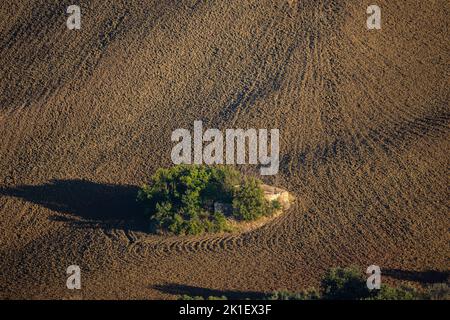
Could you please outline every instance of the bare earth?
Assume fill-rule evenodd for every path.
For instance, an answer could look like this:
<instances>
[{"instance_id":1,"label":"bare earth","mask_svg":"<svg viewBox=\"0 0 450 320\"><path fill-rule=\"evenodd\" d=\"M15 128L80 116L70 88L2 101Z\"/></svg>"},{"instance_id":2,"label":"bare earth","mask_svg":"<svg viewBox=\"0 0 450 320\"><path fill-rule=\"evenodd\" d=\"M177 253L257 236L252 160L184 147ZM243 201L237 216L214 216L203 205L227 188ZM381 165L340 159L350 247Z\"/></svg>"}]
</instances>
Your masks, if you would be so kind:
<instances>
[{"instance_id":1,"label":"bare earth","mask_svg":"<svg viewBox=\"0 0 450 320\"><path fill-rule=\"evenodd\" d=\"M336 0L124 1L108 0L82 1L82 30L67 30L65 9L71 1L2 0L0 6L0 298L112 299L172 299L178 294L228 294L233 297L250 296L281 289L298 290L316 285L327 268L354 264L364 269L373 263L380 266L387 282L410 281L415 285L441 280L449 268L449 151L450 145L449 72L450 53L449 30L450 2L446 0L376 0L382 11L382 31L366 30L366 7L374 1ZM171 237L148 234L134 202L136 191L160 166L171 166L171 132L178 128L192 128L194 120L202 120L205 128L280 128L280 173L263 179L265 183L286 188L298 199L289 211L262 227L242 234ZM82 271L82 291L66 289L66 267L79 264ZM241 166L241 172L259 175L257 167Z\"/></svg>"}]
</instances>

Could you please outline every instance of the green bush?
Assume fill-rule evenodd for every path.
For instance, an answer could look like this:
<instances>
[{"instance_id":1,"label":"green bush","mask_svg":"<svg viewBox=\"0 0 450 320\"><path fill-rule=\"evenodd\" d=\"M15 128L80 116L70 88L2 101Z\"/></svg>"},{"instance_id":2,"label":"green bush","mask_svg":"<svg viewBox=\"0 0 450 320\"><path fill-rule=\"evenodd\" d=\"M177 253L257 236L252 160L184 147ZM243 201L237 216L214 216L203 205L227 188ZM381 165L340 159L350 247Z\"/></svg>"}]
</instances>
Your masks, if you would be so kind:
<instances>
[{"instance_id":1,"label":"green bush","mask_svg":"<svg viewBox=\"0 0 450 320\"><path fill-rule=\"evenodd\" d=\"M325 275L321 282L321 289L324 299L338 299L347 300L368 298L370 293L367 287L365 279L357 269L353 267L346 268L334 268L329 270Z\"/></svg>"},{"instance_id":2,"label":"green bush","mask_svg":"<svg viewBox=\"0 0 450 320\"><path fill-rule=\"evenodd\" d=\"M265 215L272 215L276 208L282 207L278 201L269 202L264 197L264 193L260 186L261 182L259 180L252 178L247 178L240 187L235 189L232 204L234 217L240 220L251 221Z\"/></svg>"},{"instance_id":3,"label":"green bush","mask_svg":"<svg viewBox=\"0 0 450 320\"><path fill-rule=\"evenodd\" d=\"M286 291L279 291L275 292L268 297L268 300L317 300L321 299L321 294L317 289L313 288L297 293Z\"/></svg>"},{"instance_id":4,"label":"green bush","mask_svg":"<svg viewBox=\"0 0 450 320\"><path fill-rule=\"evenodd\" d=\"M368 299L373 300L415 300L419 298L419 295L415 288L405 286L397 287L391 287L386 285L382 285L380 290L377 290L376 294Z\"/></svg>"},{"instance_id":5,"label":"green bush","mask_svg":"<svg viewBox=\"0 0 450 320\"><path fill-rule=\"evenodd\" d=\"M282 209L282 206L279 200L272 200L271 203L272 211L274 211Z\"/></svg>"},{"instance_id":6,"label":"green bush","mask_svg":"<svg viewBox=\"0 0 450 320\"><path fill-rule=\"evenodd\" d=\"M383 284L379 290L369 290L366 284L366 280L363 274L354 267L348 267L346 268L334 268L329 270L322 279L321 283L320 290L312 289L298 293L283 291L274 293L268 298L274 300L315 300L319 299L336 300L344 299L347 300L415 300L419 299L430 300L446 300L450 299L450 289L447 283L442 283L434 284L420 291L412 287L406 286L393 287Z\"/></svg>"},{"instance_id":7,"label":"green bush","mask_svg":"<svg viewBox=\"0 0 450 320\"><path fill-rule=\"evenodd\" d=\"M214 202L219 202L232 205L234 209L233 216L239 220L252 220L264 215L271 214L277 205L276 203L271 204L265 199L258 180L251 178L243 178L238 171L226 166L195 166L180 165L167 169L160 169L152 176L150 185L145 185L139 190L137 198L143 205L145 209L145 216L149 218L153 229L157 231L165 231L176 234L200 234L206 232L213 232L230 231L224 213L216 213L213 208Z\"/></svg>"},{"instance_id":8,"label":"green bush","mask_svg":"<svg viewBox=\"0 0 450 320\"><path fill-rule=\"evenodd\" d=\"M425 292L421 298L423 299L430 300L450 300L450 288L448 284L449 283L436 283L427 287L426 291Z\"/></svg>"}]
</instances>

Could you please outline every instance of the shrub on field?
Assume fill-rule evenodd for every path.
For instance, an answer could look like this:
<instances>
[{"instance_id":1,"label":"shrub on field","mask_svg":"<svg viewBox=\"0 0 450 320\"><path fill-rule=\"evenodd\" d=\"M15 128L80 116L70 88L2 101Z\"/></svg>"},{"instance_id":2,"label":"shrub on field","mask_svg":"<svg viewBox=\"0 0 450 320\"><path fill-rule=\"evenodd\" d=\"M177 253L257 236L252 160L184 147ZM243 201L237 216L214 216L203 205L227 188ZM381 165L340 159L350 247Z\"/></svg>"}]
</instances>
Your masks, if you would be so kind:
<instances>
[{"instance_id":1,"label":"shrub on field","mask_svg":"<svg viewBox=\"0 0 450 320\"><path fill-rule=\"evenodd\" d=\"M412 287L406 286L393 287L386 285L382 285L380 290L369 290L366 284L366 280L363 274L354 267L348 267L346 268L334 268L329 270L321 280L320 290L312 289L298 293L290 292L286 291L276 292L269 296L269 299L276 300L315 300L319 299L336 300L342 299L351 300L415 300L419 299L428 300L446 300L450 299L450 289L447 283L442 283L434 284L420 291Z\"/></svg>"},{"instance_id":2,"label":"shrub on field","mask_svg":"<svg viewBox=\"0 0 450 320\"><path fill-rule=\"evenodd\" d=\"M429 286L427 288L422 298L424 299L431 300L450 300L450 288L448 284L449 283L437 283Z\"/></svg>"},{"instance_id":3,"label":"shrub on field","mask_svg":"<svg viewBox=\"0 0 450 320\"><path fill-rule=\"evenodd\" d=\"M419 295L416 289L411 287L405 286L397 287L393 287L385 285L382 285L380 290L376 291L376 294L369 298L371 300L415 300L419 298Z\"/></svg>"},{"instance_id":4,"label":"shrub on field","mask_svg":"<svg viewBox=\"0 0 450 320\"><path fill-rule=\"evenodd\" d=\"M309 289L298 293L287 291L279 291L275 292L268 297L268 300L317 300L321 299L321 295L320 291L314 288Z\"/></svg>"},{"instance_id":5,"label":"shrub on field","mask_svg":"<svg viewBox=\"0 0 450 320\"><path fill-rule=\"evenodd\" d=\"M282 206L279 200L272 200L271 202L271 206L270 210L273 211L279 210L282 209Z\"/></svg>"},{"instance_id":6,"label":"shrub on field","mask_svg":"<svg viewBox=\"0 0 450 320\"><path fill-rule=\"evenodd\" d=\"M321 288L322 294L325 299L351 300L356 299L364 299L369 297L370 293L367 287L366 282L361 272L357 269L353 267L348 267L346 268L332 268L327 272L321 282Z\"/></svg>"}]
</instances>

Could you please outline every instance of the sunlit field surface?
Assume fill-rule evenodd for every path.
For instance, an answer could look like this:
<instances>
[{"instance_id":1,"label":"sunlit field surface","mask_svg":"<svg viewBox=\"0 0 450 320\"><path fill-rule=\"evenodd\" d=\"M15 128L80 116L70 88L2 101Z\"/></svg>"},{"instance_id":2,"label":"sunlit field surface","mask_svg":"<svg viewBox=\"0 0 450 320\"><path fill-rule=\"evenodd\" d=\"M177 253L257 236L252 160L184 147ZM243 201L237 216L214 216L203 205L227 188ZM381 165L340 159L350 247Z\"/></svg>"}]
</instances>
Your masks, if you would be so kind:
<instances>
[{"instance_id":1,"label":"sunlit field surface","mask_svg":"<svg viewBox=\"0 0 450 320\"><path fill-rule=\"evenodd\" d=\"M376 1L383 11L382 30L366 30L367 7L372 1L337 0L261 1L132 1L94 0L81 3L82 29L69 31L66 25L68 1L2 0L0 7L0 298L107 299L173 299L182 294L206 293L246 298L282 289L296 291L317 285L327 268L354 265L364 270L372 263L381 267L384 282L396 284L406 282L415 285L445 281L449 255L449 153L450 145L449 72L450 50L448 20L450 9L449 1ZM277 175L261 177L257 166L236 166L238 170L290 191L297 199L289 210L261 228L241 233L173 236L150 234L135 201L137 190L158 168L171 166L171 132L178 128L191 128L195 120L202 120L204 128L278 128L280 132L280 169ZM66 289L66 267L78 264L82 271L82 291Z\"/></svg>"}]
</instances>

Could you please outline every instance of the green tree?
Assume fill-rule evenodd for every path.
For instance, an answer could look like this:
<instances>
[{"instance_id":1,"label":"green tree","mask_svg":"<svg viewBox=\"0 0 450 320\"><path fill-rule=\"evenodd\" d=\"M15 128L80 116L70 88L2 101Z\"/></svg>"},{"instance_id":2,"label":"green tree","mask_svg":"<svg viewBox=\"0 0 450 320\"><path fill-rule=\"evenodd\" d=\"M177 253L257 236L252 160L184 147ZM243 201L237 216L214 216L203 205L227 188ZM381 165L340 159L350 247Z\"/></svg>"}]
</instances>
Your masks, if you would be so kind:
<instances>
[{"instance_id":1,"label":"green tree","mask_svg":"<svg viewBox=\"0 0 450 320\"><path fill-rule=\"evenodd\" d=\"M260 186L260 181L256 179L252 178L247 178L241 186L235 189L232 203L233 207L233 215L238 219L248 221L256 219L261 216L267 214L269 208L268 201L264 198L264 194Z\"/></svg>"}]
</instances>

